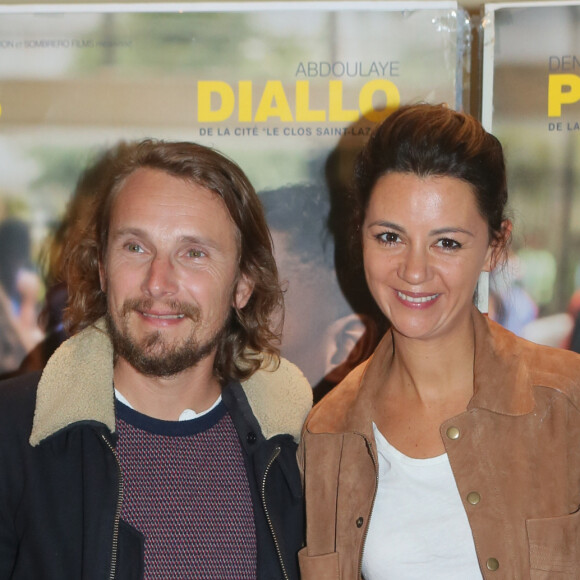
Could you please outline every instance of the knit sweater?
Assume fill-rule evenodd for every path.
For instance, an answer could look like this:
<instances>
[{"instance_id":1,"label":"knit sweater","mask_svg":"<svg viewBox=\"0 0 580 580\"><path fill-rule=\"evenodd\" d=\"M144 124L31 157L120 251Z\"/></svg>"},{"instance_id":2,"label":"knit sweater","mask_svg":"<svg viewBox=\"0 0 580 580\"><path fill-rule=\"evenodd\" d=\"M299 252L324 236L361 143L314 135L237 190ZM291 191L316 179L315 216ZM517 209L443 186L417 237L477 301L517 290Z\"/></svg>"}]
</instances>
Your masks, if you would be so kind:
<instances>
[{"instance_id":1,"label":"knit sweater","mask_svg":"<svg viewBox=\"0 0 580 580\"><path fill-rule=\"evenodd\" d=\"M251 496L239 439L231 418L222 402L206 415L185 421L164 421L148 417L117 402L117 426L118 440L116 451L122 468L124 487L121 517L145 536L144 579L176 578L219 578L223 580L253 580L256 575L256 538Z\"/></svg>"}]
</instances>

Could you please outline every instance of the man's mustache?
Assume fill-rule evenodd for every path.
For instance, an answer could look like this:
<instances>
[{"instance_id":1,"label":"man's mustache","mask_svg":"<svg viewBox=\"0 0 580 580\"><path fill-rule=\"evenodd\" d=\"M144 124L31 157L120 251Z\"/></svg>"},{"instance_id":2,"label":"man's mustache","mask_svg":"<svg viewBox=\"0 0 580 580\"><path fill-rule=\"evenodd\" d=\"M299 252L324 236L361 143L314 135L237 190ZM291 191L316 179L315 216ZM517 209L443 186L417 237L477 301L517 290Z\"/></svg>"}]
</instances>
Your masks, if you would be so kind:
<instances>
[{"instance_id":1,"label":"man's mustache","mask_svg":"<svg viewBox=\"0 0 580 580\"><path fill-rule=\"evenodd\" d=\"M200 308L190 303L186 303L176 300L164 301L160 303L148 298L129 298L124 301L122 311L122 315L124 316L135 310L142 312L152 310L155 304L163 309L164 314L170 314L183 315L195 322L198 322L200 317Z\"/></svg>"}]
</instances>

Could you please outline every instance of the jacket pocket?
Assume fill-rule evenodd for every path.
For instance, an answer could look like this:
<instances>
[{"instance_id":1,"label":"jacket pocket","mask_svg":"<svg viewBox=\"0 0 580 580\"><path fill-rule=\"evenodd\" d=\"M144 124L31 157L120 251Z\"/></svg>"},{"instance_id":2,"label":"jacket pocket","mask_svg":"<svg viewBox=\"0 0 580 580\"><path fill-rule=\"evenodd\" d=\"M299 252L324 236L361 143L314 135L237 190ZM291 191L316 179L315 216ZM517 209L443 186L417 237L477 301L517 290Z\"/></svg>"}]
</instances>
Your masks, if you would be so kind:
<instances>
[{"instance_id":1,"label":"jacket pocket","mask_svg":"<svg viewBox=\"0 0 580 580\"><path fill-rule=\"evenodd\" d=\"M315 556L309 556L307 552L309 547L305 547L300 550L298 554L299 563L302 580L340 580L339 554L336 552Z\"/></svg>"},{"instance_id":2,"label":"jacket pocket","mask_svg":"<svg viewBox=\"0 0 580 580\"><path fill-rule=\"evenodd\" d=\"M529 546L531 580L577 580L580 567L580 511L570 515L552 518L532 519L526 521Z\"/></svg>"}]
</instances>

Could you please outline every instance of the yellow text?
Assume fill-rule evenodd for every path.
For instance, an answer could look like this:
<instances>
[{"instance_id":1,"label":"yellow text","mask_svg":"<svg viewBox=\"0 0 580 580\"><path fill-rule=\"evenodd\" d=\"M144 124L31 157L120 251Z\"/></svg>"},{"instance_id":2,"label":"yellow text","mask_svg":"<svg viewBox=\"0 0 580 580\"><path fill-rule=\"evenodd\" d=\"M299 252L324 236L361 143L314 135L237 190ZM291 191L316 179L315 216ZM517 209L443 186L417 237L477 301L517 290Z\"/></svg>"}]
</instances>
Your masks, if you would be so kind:
<instances>
[{"instance_id":1,"label":"yellow text","mask_svg":"<svg viewBox=\"0 0 580 580\"><path fill-rule=\"evenodd\" d=\"M366 83L359 89L357 108L347 108L343 100L343 83L339 80L328 81L328 99L323 108L313 108L310 99L310 80L299 80L295 82L293 100L289 99L284 86L280 80L271 80L266 82L258 98L254 100L253 82L249 80L238 81L236 90L230 84L222 81L197 81L197 113L198 123L216 123L232 119L237 108L237 122L264 123L271 120L287 123L296 122L356 122L362 116L373 122L380 122L399 107L401 98L397 87L391 80L377 79ZM375 101L386 104L381 108L375 108Z\"/></svg>"},{"instance_id":2,"label":"yellow text","mask_svg":"<svg viewBox=\"0 0 580 580\"><path fill-rule=\"evenodd\" d=\"M558 117L562 116L562 105L567 105L575 103L580 100L580 76L573 74L549 74L548 99L548 117Z\"/></svg>"}]
</instances>

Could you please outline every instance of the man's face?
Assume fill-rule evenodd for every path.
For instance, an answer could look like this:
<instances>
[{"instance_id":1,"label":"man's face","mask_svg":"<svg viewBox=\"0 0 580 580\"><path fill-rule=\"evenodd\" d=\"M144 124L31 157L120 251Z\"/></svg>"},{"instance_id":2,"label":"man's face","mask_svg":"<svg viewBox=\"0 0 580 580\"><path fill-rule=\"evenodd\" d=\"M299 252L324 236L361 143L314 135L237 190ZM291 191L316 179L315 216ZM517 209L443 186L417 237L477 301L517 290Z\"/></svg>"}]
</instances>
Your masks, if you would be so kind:
<instances>
[{"instance_id":1,"label":"man's face","mask_svg":"<svg viewBox=\"0 0 580 580\"><path fill-rule=\"evenodd\" d=\"M319 252L321 256L314 256L309 260L302 259L292 246L287 233L272 229L271 232L279 274L285 288L284 300L285 304L285 312L281 351L283 355L298 366L313 386L317 385L332 369L342 363L348 354L347 350L338 347L337 343L343 341L342 326L336 325L349 309L338 285L334 271L325 264L321 263L323 250L321 245ZM354 345L349 340L348 351Z\"/></svg>"},{"instance_id":2,"label":"man's face","mask_svg":"<svg viewBox=\"0 0 580 580\"><path fill-rule=\"evenodd\" d=\"M107 251L101 269L101 286L107 294L109 328L116 354L125 359L141 373L151 376L172 376L204 360L213 361L217 345L233 306L242 309L250 298L252 286L244 277L238 275L238 259L239 251L236 227L222 199L216 194L204 188L155 169L139 168L127 178L112 206Z\"/></svg>"}]
</instances>

